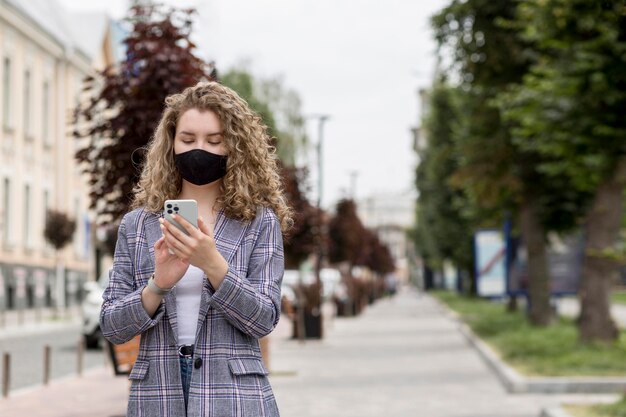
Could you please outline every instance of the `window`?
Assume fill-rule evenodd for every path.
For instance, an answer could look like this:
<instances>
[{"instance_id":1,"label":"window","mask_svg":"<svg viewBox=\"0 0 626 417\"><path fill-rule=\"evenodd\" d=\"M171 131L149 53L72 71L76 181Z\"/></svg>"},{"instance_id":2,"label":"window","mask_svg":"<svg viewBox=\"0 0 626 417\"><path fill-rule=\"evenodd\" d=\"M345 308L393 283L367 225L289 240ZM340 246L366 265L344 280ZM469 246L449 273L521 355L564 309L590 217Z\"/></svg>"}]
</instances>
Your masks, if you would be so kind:
<instances>
[{"instance_id":1,"label":"window","mask_svg":"<svg viewBox=\"0 0 626 417\"><path fill-rule=\"evenodd\" d=\"M77 256L82 259L87 259L89 254L89 239L88 228L86 224L86 217L82 207L82 199L78 195L74 200L74 219L76 223L76 227L74 237L74 248Z\"/></svg>"},{"instance_id":2,"label":"window","mask_svg":"<svg viewBox=\"0 0 626 417\"><path fill-rule=\"evenodd\" d=\"M12 70L11 59L5 56L3 64L3 125L6 129L11 127L11 70Z\"/></svg>"},{"instance_id":3,"label":"window","mask_svg":"<svg viewBox=\"0 0 626 417\"><path fill-rule=\"evenodd\" d=\"M31 108L31 97L32 93L31 82L31 72L28 68L24 73L24 87L23 110L23 124L24 134L26 138L32 138Z\"/></svg>"},{"instance_id":4,"label":"window","mask_svg":"<svg viewBox=\"0 0 626 417\"><path fill-rule=\"evenodd\" d=\"M44 225L45 225L47 218L47 212L49 208L49 192L48 190L44 190L43 201L43 211L44 209L43 217L43 221Z\"/></svg>"},{"instance_id":5,"label":"window","mask_svg":"<svg viewBox=\"0 0 626 417\"><path fill-rule=\"evenodd\" d=\"M42 136L44 144L50 144L49 135L49 82L45 81L43 84L42 103Z\"/></svg>"},{"instance_id":6,"label":"window","mask_svg":"<svg viewBox=\"0 0 626 417\"><path fill-rule=\"evenodd\" d=\"M33 244L32 234L31 203L31 190L30 185L26 184L24 190L24 239L25 247L28 249L32 248Z\"/></svg>"},{"instance_id":7,"label":"window","mask_svg":"<svg viewBox=\"0 0 626 417\"><path fill-rule=\"evenodd\" d=\"M43 195L43 210L42 223L43 225L42 230L45 230L47 223L48 210L50 209L50 191L46 189ZM52 250L52 245L48 243L47 239L44 239L44 253L48 252Z\"/></svg>"},{"instance_id":8,"label":"window","mask_svg":"<svg viewBox=\"0 0 626 417\"><path fill-rule=\"evenodd\" d=\"M3 230L3 234L4 244L9 247L11 240L11 228L12 214L10 208L10 198L11 192L10 188L11 186L9 178L5 178L4 181L3 211L4 217Z\"/></svg>"}]
</instances>

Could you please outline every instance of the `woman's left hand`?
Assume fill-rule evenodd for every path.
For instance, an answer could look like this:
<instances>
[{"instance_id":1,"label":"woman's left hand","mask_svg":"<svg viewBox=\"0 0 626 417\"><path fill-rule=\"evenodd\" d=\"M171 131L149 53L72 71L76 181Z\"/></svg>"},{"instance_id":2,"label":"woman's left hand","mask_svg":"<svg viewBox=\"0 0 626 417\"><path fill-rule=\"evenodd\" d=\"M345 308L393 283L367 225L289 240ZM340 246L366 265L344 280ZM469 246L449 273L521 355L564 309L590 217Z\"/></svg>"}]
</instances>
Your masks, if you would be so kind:
<instances>
[{"instance_id":1,"label":"woman's left hand","mask_svg":"<svg viewBox=\"0 0 626 417\"><path fill-rule=\"evenodd\" d=\"M226 261L217 249L214 237L213 230L200 218L198 218L198 228L196 228L180 215L175 214L172 218L184 228L189 234L188 236L172 224L166 220L160 219L166 244L178 258L195 266L203 270L206 274L215 290L219 285L228 271L228 265Z\"/></svg>"}]
</instances>

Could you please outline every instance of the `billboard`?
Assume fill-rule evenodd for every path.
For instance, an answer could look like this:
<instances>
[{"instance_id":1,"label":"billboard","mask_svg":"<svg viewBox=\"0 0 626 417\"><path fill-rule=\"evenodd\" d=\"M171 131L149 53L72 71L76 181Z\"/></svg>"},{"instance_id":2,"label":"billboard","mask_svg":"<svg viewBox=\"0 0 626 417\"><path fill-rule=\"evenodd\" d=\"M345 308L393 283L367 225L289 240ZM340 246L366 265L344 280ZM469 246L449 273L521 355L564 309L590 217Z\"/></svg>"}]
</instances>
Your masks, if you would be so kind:
<instances>
[{"instance_id":1,"label":"billboard","mask_svg":"<svg viewBox=\"0 0 626 417\"><path fill-rule=\"evenodd\" d=\"M506 279L506 242L501 231L488 229L476 232L474 238L474 242L476 266L476 272L477 294L482 297L499 297L505 295L507 290Z\"/></svg>"},{"instance_id":2,"label":"billboard","mask_svg":"<svg viewBox=\"0 0 626 417\"><path fill-rule=\"evenodd\" d=\"M552 234L548 237L547 254L551 293L555 295L576 294L582 274L582 270L584 255L584 241L583 234L579 232L563 236ZM528 287L527 253L521 237L508 238L509 248L507 263L508 283L508 293L512 295L522 295L527 293Z\"/></svg>"}]
</instances>

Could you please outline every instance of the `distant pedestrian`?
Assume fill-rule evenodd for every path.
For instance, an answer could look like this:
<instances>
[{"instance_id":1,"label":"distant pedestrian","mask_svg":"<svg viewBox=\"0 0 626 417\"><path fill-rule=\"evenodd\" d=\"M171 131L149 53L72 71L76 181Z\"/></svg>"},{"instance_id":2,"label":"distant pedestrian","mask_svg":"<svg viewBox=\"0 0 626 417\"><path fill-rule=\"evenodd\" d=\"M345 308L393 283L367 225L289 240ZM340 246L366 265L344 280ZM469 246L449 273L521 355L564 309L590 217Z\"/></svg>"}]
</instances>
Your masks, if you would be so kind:
<instances>
[{"instance_id":1,"label":"distant pedestrian","mask_svg":"<svg viewBox=\"0 0 626 417\"><path fill-rule=\"evenodd\" d=\"M134 210L125 215L121 223L108 287L105 292L101 316L101 326L104 336L113 343L119 344L141 335L140 351L130 376L132 382L127 416L210 417L214 416L273 417L279 413L261 356L258 339L270 333L279 321L284 257L282 234L291 225L291 214L282 192L276 157L262 121L235 92L215 82L205 82L166 98L166 107L150 144L140 181L134 191ZM162 218L163 205L167 199L192 199L197 201L199 216L197 229L179 216L175 220L185 226L188 236Z\"/></svg>"}]
</instances>

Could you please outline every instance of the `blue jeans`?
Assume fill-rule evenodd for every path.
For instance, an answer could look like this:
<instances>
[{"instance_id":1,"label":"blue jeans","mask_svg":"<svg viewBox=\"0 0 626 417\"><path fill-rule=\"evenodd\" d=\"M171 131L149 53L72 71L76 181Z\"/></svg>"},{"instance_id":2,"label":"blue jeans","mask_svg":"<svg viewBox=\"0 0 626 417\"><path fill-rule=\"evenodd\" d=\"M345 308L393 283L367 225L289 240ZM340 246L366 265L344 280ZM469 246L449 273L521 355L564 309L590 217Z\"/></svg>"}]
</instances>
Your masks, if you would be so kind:
<instances>
[{"instance_id":1,"label":"blue jeans","mask_svg":"<svg viewBox=\"0 0 626 417\"><path fill-rule=\"evenodd\" d=\"M191 378L193 366L193 357L180 357L179 359L180 365L182 386L184 395L185 409L187 408Z\"/></svg>"}]
</instances>

